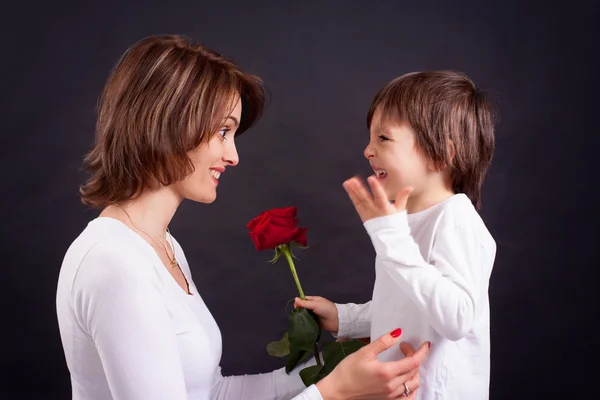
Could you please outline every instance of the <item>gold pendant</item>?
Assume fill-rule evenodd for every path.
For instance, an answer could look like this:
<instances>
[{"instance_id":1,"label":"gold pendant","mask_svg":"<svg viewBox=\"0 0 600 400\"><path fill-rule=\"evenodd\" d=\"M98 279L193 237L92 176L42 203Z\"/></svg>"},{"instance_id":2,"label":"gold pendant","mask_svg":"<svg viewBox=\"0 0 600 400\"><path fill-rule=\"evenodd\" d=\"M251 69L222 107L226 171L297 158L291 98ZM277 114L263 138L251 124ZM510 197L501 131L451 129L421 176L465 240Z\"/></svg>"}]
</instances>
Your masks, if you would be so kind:
<instances>
[{"instance_id":1,"label":"gold pendant","mask_svg":"<svg viewBox=\"0 0 600 400\"><path fill-rule=\"evenodd\" d=\"M177 260L174 257L172 261L171 259L171 264L172 268L174 268L178 266Z\"/></svg>"}]
</instances>

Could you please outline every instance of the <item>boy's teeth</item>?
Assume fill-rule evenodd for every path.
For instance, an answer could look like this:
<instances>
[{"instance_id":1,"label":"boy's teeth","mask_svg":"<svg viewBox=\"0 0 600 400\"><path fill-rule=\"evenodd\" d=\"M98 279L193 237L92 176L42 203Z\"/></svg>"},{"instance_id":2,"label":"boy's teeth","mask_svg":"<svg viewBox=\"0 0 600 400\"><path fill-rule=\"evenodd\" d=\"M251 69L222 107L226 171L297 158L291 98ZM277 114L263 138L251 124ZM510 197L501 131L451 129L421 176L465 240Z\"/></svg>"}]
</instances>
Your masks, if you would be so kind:
<instances>
[{"instance_id":1,"label":"boy's teeth","mask_svg":"<svg viewBox=\"0 0 600 400\"><path fill-rule=\"evenodd\" d=\"M385 175L388 173L384 170L374 170L374 171L378 177L380 177Z\"/></svg>"},{"instance_id":2,"label":"boy's teeth","mask_svg":"<svg viewBox=\"0 0 600 400\"><path fill-rule=\"evenodd\" d=\"M210 170L211 176L218 180L220 176L220 172L214 170Z\"/></svg>"}]
</instances>

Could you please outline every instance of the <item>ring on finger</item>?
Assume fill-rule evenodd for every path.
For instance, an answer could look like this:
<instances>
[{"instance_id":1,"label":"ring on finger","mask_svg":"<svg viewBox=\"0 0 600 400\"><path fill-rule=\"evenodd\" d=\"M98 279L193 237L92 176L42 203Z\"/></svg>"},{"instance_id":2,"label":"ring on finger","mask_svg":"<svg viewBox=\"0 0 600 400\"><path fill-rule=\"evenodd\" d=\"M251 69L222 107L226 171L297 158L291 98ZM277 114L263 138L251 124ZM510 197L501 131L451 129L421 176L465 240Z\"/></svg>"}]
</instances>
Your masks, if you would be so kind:
<instances>
[{"instance_id":1,"label":"ring on finger","mask_svg":"<svg viewBox=\"0 0 600 400\"><path fill-rule=\"evenodd\" d=\"M406 382L404 383L403 384L405 388L405 390L403 394L407 397L409 396L411 392L408 386L407 386Z\"/></svg>"}]
</instances>

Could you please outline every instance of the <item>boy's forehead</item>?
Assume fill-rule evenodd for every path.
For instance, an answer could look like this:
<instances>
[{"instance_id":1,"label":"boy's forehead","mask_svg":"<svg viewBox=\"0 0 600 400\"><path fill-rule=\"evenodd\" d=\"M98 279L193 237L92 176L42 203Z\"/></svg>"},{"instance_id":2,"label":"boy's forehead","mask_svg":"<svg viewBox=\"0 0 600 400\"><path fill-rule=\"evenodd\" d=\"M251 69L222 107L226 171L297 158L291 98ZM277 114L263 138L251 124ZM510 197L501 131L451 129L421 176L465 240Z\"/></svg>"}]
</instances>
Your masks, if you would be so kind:
<instances>
[{"instance_id":1,"label":"boy's forehead","mask_svg":"<svg viewBox=\"0 0 600 400\"><path fill-rule=\"evenodd\" d=\"M395 128L401 127L405 123L396 115L391 114L393 113L382 111L378 108L373 115L371 126L371 131L376 132L383 131L388 132Z\"/></svg>"}]
</instances>

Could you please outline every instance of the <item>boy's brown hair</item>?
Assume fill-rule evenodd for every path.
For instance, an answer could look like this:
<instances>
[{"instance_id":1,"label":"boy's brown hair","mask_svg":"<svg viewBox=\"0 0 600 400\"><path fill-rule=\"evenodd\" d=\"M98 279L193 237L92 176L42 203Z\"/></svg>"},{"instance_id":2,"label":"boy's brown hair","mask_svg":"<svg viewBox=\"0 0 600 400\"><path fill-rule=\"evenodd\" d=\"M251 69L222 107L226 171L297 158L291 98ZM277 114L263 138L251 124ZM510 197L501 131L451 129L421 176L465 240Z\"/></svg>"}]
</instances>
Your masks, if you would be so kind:
<instances>
[{"instance_id":1,"label":"boy's brown hair","mask_svg":"<svg viewBox=\"0 0 600 400\"><path fill-rule=\"evenodd\" d=\"M370 128L375 111L380 108L382 118L409 123L416 133L416 141L418 149L439 168L450 167L452 183L454 193L465 193L477 209L481 208L481 188L492 158L495 145L494 141L495 119L491 104L487 98L465 74L452 71L426 71L406 74L395 79L387 84L376 94L367 114L367 127Z\"/></svg>"},{"instance_id":2,"label":"boy's brown hair","mask_svg":"<svg viewBox=\"0 0 600 400\"><path fill-rule=\"evenodd\" d=\"M265 92L261 78L243 73L233 62L193 42L187 37L172 35L159 35L143 39L128 49L111 73L99 101L95 144L84 160L84 167L91 172L91 178L79 189L83 203L97 208L135 198L147 187L172 184L193 172L193 165L188 156L188 152L209 141L235 106L233 101L239 94L242 104L242 116L236 135L244 132L261 117L265 101Z\"/></svg>"}]
</instances>

